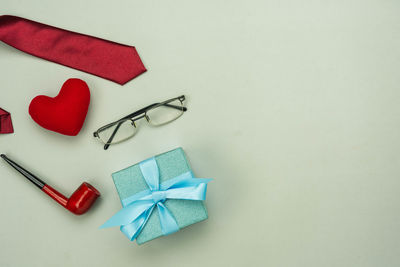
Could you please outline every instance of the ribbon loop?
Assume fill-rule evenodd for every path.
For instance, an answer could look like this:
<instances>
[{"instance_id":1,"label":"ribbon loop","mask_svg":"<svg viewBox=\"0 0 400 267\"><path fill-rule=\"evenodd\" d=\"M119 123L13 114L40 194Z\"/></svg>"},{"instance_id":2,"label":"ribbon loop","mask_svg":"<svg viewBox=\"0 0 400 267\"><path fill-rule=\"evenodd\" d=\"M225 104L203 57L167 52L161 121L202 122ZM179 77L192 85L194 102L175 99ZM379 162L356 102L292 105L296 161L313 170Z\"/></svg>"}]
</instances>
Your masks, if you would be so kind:
<instances>
[{"instance_id":1,"label":"ribbon loop","mask_svg":"<svg viewBox=\"0 0 400 267\"><path fill-rule=\"evenodd\" d=\"M144 178L151 191L154 191L159 190L159 172L157 163L154 157L151 158L140 163L139 166L140 168Z\"/></svg>"},{"instance_id":2,"label":"ribbon loop","mask_svg":"<svg viewBox=\"0 0 400 267\"><path fill-rule=\"evenodd\" d=\"M144 227L155 207L157 207L160 220L160 224L163 235L167 235L175 232L179 230L178 224L172 213L168 209L163 202L167 199L205 200L207 185L212 179L194 178L192 172L187 172L159 184L159 171L157 163L154 157L139 163L139 167L149 188L134 195L122 200L123 208L99 228L103 228L120 225L120 229L131 241L137 238L141 231Z\"/></svg>"}]
</instances>

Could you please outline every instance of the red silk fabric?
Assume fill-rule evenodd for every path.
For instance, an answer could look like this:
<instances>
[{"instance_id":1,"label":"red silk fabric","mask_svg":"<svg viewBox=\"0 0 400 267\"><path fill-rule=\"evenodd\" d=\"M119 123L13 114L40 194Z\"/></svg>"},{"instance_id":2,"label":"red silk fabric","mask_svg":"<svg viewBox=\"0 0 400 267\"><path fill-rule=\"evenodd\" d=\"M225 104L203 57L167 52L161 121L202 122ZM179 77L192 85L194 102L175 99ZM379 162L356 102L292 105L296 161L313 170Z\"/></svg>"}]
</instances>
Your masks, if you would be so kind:
<instances>
[{"instance_id":1,"label":"red silk fabric","mask_svg":"<svg viewBox=\"0 0 400 267\"><path fill-rule=\"evenodd\" d=\"M146 71L146 70L135 48L133 47L86 35L69 31L40 23L15 16L5 15L0 17L0 40L9 45L22 51L38 57L82 71L113 81L122 85Z\"/></svg>"},{"instance_id":2,"label":"red silk fabric","mask_svg":"<svg viewBox=\"0 0 400 267\"><path fill-rule=\"evenodd\" d=\"M5 110L1 108L0 109L0 134L14 133L12 122L10 113Z\"/></svg>"}]
</instances>

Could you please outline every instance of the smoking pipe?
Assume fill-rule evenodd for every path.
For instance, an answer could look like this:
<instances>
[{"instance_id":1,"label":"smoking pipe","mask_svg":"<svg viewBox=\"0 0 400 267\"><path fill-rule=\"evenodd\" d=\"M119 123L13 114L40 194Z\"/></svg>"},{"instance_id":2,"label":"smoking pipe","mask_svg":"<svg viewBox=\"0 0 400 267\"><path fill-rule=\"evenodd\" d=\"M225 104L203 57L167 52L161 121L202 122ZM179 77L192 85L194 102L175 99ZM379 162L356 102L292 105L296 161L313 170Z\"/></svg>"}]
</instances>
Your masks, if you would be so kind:
<instances>
[{"instance_id":1,"label":"smoking pipe","mask_svg":"<svg viewBox=\"0 0 400 267\"><path fill-rule=\"evenodd\" d=\"M97 189L96 189L88 183L84 182L81 184L75 192L74 191L70 197L71 198L67 198L56 190L48 185L40 179L10 159L6 155L2 154L0 156L2 158L14 168L49 196L65 208L76 215L80 215L84 213L89 210L92 205L100 195Z\"/></svg>"}]
</instances>

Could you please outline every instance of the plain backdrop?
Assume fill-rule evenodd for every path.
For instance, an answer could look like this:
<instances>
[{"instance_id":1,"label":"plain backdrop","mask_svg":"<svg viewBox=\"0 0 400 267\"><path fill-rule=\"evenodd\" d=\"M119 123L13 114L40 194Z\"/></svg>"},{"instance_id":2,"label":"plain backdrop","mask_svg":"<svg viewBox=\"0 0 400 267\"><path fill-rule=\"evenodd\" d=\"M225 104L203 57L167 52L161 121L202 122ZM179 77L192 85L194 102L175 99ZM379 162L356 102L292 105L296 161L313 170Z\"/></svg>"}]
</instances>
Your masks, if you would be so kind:
<instances>
[{"instance_id":1,"label":"plain backdrop","mask_svg":"<svg viewBox=\"0 0 400 267\"><path fill-rule=\"evenodd\" d=\"M103 194L91 211L80 217L72 215L38 190L7 165L0 161L0 266L305 266L363 266L400 266L400 212L400 164L400 87L400 2L396 0L224 1L219 0L191 1L108 1L0 0L1 15L13 14L55 26L135 46L149 71L123 86L94 76L33 57L0 43L0 107L12 112L15 134L0 136L0 150L67 195L86 179ZM118 228L97 229L121 207L110 174L149 157L180 146L184 147L196 176L215 178L209 186L206 204L210 219L140 246L124 237ZM91 89L91 104L83 129L77 137L67 137L42 129L28 115L28 106L33 97L40 94L55 96L64 81L72 77L84 79ZM141 122L139 133L132 139L105 151L92 134L99 127L151 103L181 95L186 94L188 111L178 121L155 129Z\"/></svg>"}]
</instances>

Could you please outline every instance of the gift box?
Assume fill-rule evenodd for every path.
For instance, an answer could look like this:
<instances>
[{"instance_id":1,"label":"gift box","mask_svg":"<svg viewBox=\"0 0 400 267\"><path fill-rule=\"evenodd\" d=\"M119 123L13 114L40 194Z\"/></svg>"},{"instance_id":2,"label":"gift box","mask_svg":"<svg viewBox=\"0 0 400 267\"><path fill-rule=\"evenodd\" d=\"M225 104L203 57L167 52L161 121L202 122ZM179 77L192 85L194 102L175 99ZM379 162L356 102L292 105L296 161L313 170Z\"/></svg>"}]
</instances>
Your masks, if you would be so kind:
<instances>
[{"instance_id":1,"label":"gift box","mask_svg":"<svg viewBox=\"0 0 400 267\"><path fill-rule=\"evenodd\" d=\"M195 178L182 148L178 148L156 156L114 173L112 175L113 180L120 198L123 209L115 215L101 227L101 228L119 225L121 230L129 239L133 240L136 238L137 243L141 244L161 236L170 234L177 231L182 228L209 218L204 202L207 184L212 179Z\"/></svg>"}]
</instances>

